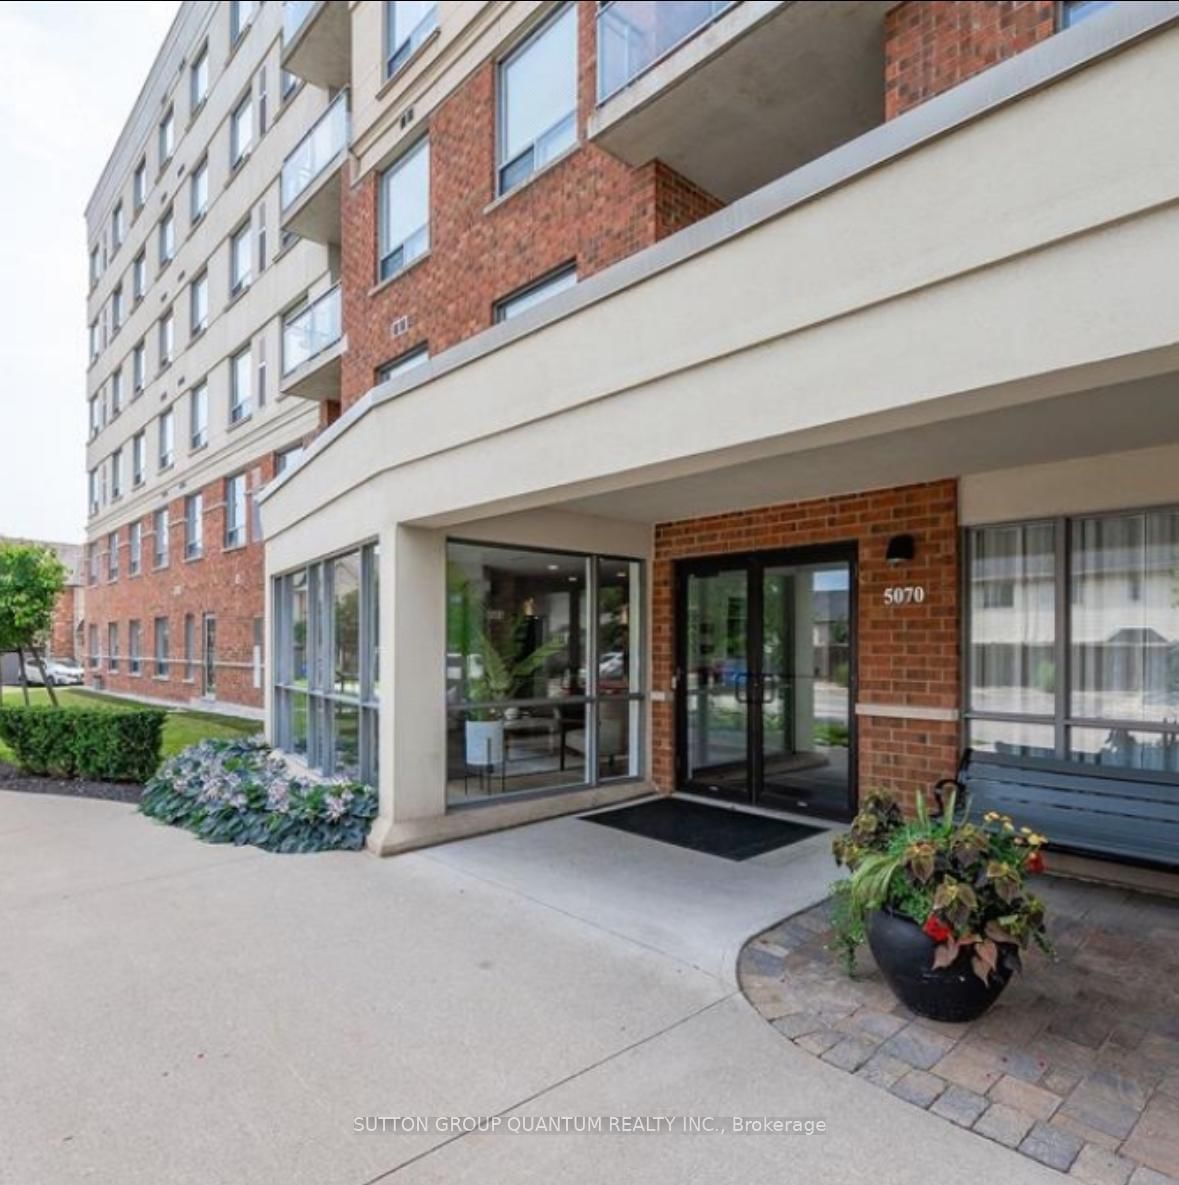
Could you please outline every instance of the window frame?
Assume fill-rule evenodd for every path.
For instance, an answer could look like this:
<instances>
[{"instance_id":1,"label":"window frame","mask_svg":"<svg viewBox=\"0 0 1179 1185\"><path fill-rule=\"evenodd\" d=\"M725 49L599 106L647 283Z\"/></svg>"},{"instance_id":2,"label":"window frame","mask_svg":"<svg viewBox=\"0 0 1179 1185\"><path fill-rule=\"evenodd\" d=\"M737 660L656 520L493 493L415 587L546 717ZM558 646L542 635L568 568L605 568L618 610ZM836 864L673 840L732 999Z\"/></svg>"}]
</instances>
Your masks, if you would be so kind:
<instances>
[{"instance_id":1,"label":"window frame","mask_svg":"<svg viewBox=\"0 0 1179 1185\"><path fill-rule=\"evenodd\" d=\"M153 513L153 569L160 570L168 568L170 559L170 532L169 510L167 506L156 509Z\"/></svg>"},{"instance_id":2,"label":"window frame","mask_svg":"<svg viewBox=\"0 0 1179 1185\"><path fill-rule=\"evenodd\" d=\"M231 110L229 116L229 152L231 172L241 167L251 154L254 143L255 122L254 113L253 90L251 85ZM242 128L246 129L246 139L242 140ZM246 119L241 118L244 111Z\"/></svg>"},{"instance_id":3,"label":"window frame","mask_svg":"<svg viewBox=\"0 0 1179 1185\"><path fill-rule=\"evenodd\" d=\"M248 489L245 471L230 475L225 478L223 490L224 514L223 550L233 550L244 546L249 542L248 521Z\"/></svg>"},{"instance_id":4,"label":"window frame","mask_svg":"<svg viewBox=\"0 0 1179 1185\"><path fill-rule=\"evenodd\" d=\"M146 430L141 428L138 432L134 433L131 440L132 448L132 488L137 488L146 482Z\"/></svg>"},{"instance_id":5,"label":"window frame","mask_svg":"<svg viewBox=\"0 0 1179 1185\"><path fill-rule=\"evenodd\" d=\"M236 297L248 289L253 282L253 262L251 238L251 224L249 218L236 227L229 235L230 266L229 271L231 299ZM244 270L239 273L239 246L244 242Z\"/></svg>"},{"instance_id":6,"label":"window frame","mask_svg":"<svg viewBox=\"0 0 1179 1185\"><path fill-rule=\"evenodd\" d=\"M383 11L382 45L384 58L384 78L388 80L401 71L417 54L438 29L438 3L432 4L429 10L406 35L394 43L393 39L396 34L396 0L385 0Z\"/></svg>"},{"instance_id":7,"label":"window frame","mask_svg":"<svg viewBox=\"0 0 1179 1185\"><path fill-rule=\"evenodd\" d=\"M128 674L137 676L142 674L142 630L140 618L128 620Z\"/></svg>"},{"instance_id":8,"label":"window frame","mask_svg":"<svg viewBox=\"0 0 1179 1185\"><path fill-rule=\"evenodd\" d=\"M190 109L191 113L194 117L205 105L209 94L211 77L208 40L201 45L190 65ZM199 85L203 68L203 86Z\"/></svg>"},{"instance_id":9,"label":"window frame","mask_svg":"<svg viewBox=\"0 0 1179 1185\"><path fill-rule=\"evenodd\" d=\"M378 182L378 220L377 275L378 282L390 280L404 271L415 262L430 252L431 242L431 160L430 139L428 134L420 137L380 174ZM391 191L398 177L405 173L423 151L426 155L425 192L425 219L421 226L414 229L408 237L395 244L385 243L389 218L387 212L392 200ZM407 249L424 231L424 239L407 258ZM385 266L396 258L396 262Z\"/></svg>"},{"instance_id":10,"label":"window frame","mask_svg":"<svg viewBox=\"0 0 1179 1185\"><path fill-rule=\"evenodd\" d=\"M253 413L252 368L252 344L248 343L229 357L229 422L231 426L241 423L249 419ZM246 389L244 399L241 392L242 377L239 373L239 361L245 359L244 373Z\"/></svg>"},{"instance_id":11,"label":"window frame","mask_svg":"<svg viewBox=\"0 0 1179 1185\"><path fill-rule=\"evenodd\" d=\"M580 279L576 260L571 260L498 299L493 306L493 323L500 324L527 313L530 308L536 307L562 292L576 286ZM517 302L536 295L552 285L555 290L535 303L515 313L509 312L510 307ZM573 283L562 283L571 276Z\"/></svg>"},{"instance_id":12,"label":"window frame","mask_svg":"<svg viewBox=\"0 0 1179 1185\"><path fill-rule=\"evenodd\" d=\"M184 526L185 536L184 557L186 561L200 559L204 554L204 543L203 520L204 514L203 491L197 491L186 496L184 506Z\"/></svg>"},{"instance_id":13,"label":"window frame","mask_svg":"<svg viewBox=\"0 0 1179 1185\"><path fill-rule=\"evenodd\" d=\"M162 172L174 156L175 148L175 116L174 105L170 104L157 126L157 147L159 159L159 172Z\"/></svg>"},{"instance_id":14,"label":"window frame","mask_svg":"<svg viewBox=\"0 0 1179 1185\"><path fill-rule=\"evenodd\" d=\"M205 332L208 327L209 321L208 268L202 268L189 284L190 328L190 335L194 338ZM203 309L198 317L198 293L202 297Z\"/></svg>"},{"instance_id":15,"label":"window frame","mask_svg":"<svg viewBox=\"0 0 1179 1185\"><path fill-rule=\"evenodd\" d=\"M164 472L172 468L175 462L175 437L174 408L170 406L157 416L157 462L159 471ZM164 447L167 440L167 448Z\"/></svg>"},{"instance_id":16,"label":"window frame","mask_svg":"<svg viewBox=\"0 0 1179 1185\"><path fill-rule=\"evenodd\" d=\"M158 266L161 270L169 265L175 257L176 251L175 217L173 208L170 204L160 217L157 228L157 246Z\"/></svg>"},{"instance_id":17,"label":"window frame","mask_svg":"<svg viewBox=\"0 0 1179 1185\"><path fill-rule=\"evenodd\" d=\"M200 160L190 174L189 182L190 194L190 220L194 225L203 219L208 210L209 202L209 163L207 153ZM203 189L203 199L198 205L198 181Z\"/></svg>"},{"instance_id":18,"label":"window frame","mask_svg":"<svg viewBox=\"0 0 1179 1185\"><path fill-rule=\"evenodd\" d=\"M208 413L208 379L202 379L189 390L189 440L190 452L194 452L207 446L209 418Z\"/></svg>"}]
</instances>

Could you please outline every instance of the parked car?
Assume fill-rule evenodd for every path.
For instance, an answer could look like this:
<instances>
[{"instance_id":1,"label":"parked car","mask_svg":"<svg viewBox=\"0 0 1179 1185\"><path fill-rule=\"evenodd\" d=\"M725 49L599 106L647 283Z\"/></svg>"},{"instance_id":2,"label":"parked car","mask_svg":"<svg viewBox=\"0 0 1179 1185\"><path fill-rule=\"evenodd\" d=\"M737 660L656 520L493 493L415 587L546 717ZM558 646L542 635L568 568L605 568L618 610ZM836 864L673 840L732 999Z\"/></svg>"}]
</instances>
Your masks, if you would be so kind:
<instances>
[{"instance_id":1,"label":"parked car","mask_svg":"<svg viewBox=\"0 0 1179 1185\"><path fill-rule=\"evenodd\" d=\"M83 668L73 660L44 659L45 674L49 682L56 686L82 685L84 678ZM41 670L33 660L26 658L26 678L30 685L43 685Z\"/></svg>"}]
</instances>

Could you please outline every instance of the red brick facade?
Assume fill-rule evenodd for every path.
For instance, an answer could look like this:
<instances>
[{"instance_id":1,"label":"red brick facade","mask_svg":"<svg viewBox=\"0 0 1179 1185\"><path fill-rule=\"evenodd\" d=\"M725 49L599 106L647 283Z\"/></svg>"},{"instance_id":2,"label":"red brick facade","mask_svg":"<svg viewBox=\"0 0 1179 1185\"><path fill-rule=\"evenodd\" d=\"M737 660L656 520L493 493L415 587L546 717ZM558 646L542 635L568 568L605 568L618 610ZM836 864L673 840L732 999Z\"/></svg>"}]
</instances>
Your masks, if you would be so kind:
<instances>
[{"instance_id":1,"label":"red brick facade","mask_svg":"<svg viewBox=\"0 0 1179 1185\"><path fill-rule=\"evenodd\" d=\"M897 707L955 709L959 707L959 572L956 482L950 480L662 524L656 527L652 603L652 688L668 697L653 704L653 779L662 790L674 787L674 718L671 697L674 656L674 561L686 557L855 541L858 547L858 689L855 702L871 710ZM873 714L857 716L860 792L887 787L911 802L915 793L956 769L960 726L954 721L911 720ZM895 568L884 561L888 538L902 532L915 536L915 559ZM926 593L922 604L886 605L884 589L898 585L921 585Z\"/></svg>"},{"instance_id":2,"label":"red brick facade","mask_svg":"<svg viewBox=\"0 0 1179 1185\"><path fill-rule=\"evenodd\" d=\"M907 0L885 15L885 114L889 120L1054 34L1056 27L1056 3L1050 0Z\"/></svg>"},{"instance_id":3,"label":"red brick facade","mask_svg":"<svg viewBox=\"0 0 1179 1185\"><path fill-rule=\"evenodd\" d=\"M129 523L118 529L119 560L117 580L108 580L109 547L105 536L96 544L97 582L91 583L88 556L85 572L85 612L82 641L88 683L120 693L183 702L206 694L203 673L203 616L210 613L216 620L215 685L209 696L219 701L258 708L263 704L267 650L264 627L264 547L254 528L252 494L274 475L274 457L268 454L244 468L247 479L247 544L225 548L225 482L222 478L198 489L203 495L203 556L185 560L185 497L199 491L195 487L168 503L169 541L167 565L155 567L154 515L148 512L140 521L142 533L140 572L132 576L130 569ZM169 661L166 677L156 674L154 625L157 617L169 622ZM140 622L140 674L130 672L130 621ZM112 621L118 625L118 670L110 670L107 628ZM190 670L186 662L185 618L192 615L194 644ZM262 644L263 677L255 681L254 650L256 637ZM91 626L97 627L98 656L91 649Z\"/></svg>"},{"instance_id":4,"label":"red brick facade","mask_svg":"<svg viewBox=\"0 0 1179 1185\"><path fill-rule=\"evenodd\" d=\"M55 605L52 625L48 642L48 654L58 659L76 658L75 612L77 600L76 591L74 584L67 584L63 589Z\"/></svg>"},{"instance_id":5,"label":"red brick facade","mask_svg":"<svg viewBox=\"0 0 1179 1185\"><path fill-rule=\"evenodd\" d=\"M430 121L430 253L376 290L378 176L373 171L342 193L343 312L349 347L343 361L342 404L346 408L373 386L376 370L384 363L426 342L434 355L492 325L494 302L561 266L575 261L579 276L586 277L715 211L722 204L659 162L633 169L585 141L586 124L595 102L595 3L579 0L579 146L542 173L497 201L495 195L495 64L488 60L439 106Z\"/></svg>"}]
</instances>

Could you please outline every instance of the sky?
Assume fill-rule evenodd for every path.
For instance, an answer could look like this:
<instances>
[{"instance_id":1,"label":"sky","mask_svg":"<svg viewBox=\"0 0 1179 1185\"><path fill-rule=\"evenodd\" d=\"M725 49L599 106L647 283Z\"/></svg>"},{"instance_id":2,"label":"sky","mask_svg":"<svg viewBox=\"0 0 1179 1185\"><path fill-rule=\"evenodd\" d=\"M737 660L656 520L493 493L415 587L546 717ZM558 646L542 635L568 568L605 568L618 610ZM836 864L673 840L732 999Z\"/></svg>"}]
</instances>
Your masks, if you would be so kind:
<instances>
[{"instance_id":1,"label":"sky","mask_svg":"<svg viewBox=\"0 0 1179 1185\"><path fill-rule=\"evenodd\" d=\"M0 278L0 535L81 542L85 531L86 339L87 260L84 209L179 5L173 0L74 3L52 0L40 3L0 2Z\"/></svg>"}]
</instances>

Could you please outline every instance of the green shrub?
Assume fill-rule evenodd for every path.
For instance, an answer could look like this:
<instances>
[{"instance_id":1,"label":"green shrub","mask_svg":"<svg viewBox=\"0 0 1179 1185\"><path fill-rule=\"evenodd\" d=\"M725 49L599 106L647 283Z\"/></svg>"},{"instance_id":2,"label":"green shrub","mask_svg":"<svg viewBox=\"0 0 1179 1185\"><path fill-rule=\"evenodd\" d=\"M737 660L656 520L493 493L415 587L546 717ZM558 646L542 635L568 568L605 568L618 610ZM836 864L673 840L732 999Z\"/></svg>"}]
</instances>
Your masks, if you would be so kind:
<instances>
[{"instance_id":1,"label":"green shrub","mask_svg":"<svg viewBox=\"0 0 1179 1185\"><path fill-rule=\"evenodd\" d=\"M252 845L271 851L289 853L362 848L377 807L377 795L370 786L340 778L323 780L292 775L285 763L258 737L229 740L207 740L189 747L164 763L145 787L140 809L145 815L189 831L208 842Z\"/></svg>"},{"instance_id":2,"label":"green shrub","mask_svg":"<svg viewBox=\"0 0 1179 1185\"><path fill-rule=\"evenodd\" d=\"M153 709L93 710L68 707L0 707L0 737L13 751L22 770L35 774L109 781L146 782L159 765L165 711Z\"/></svg>"}]
</instances>

